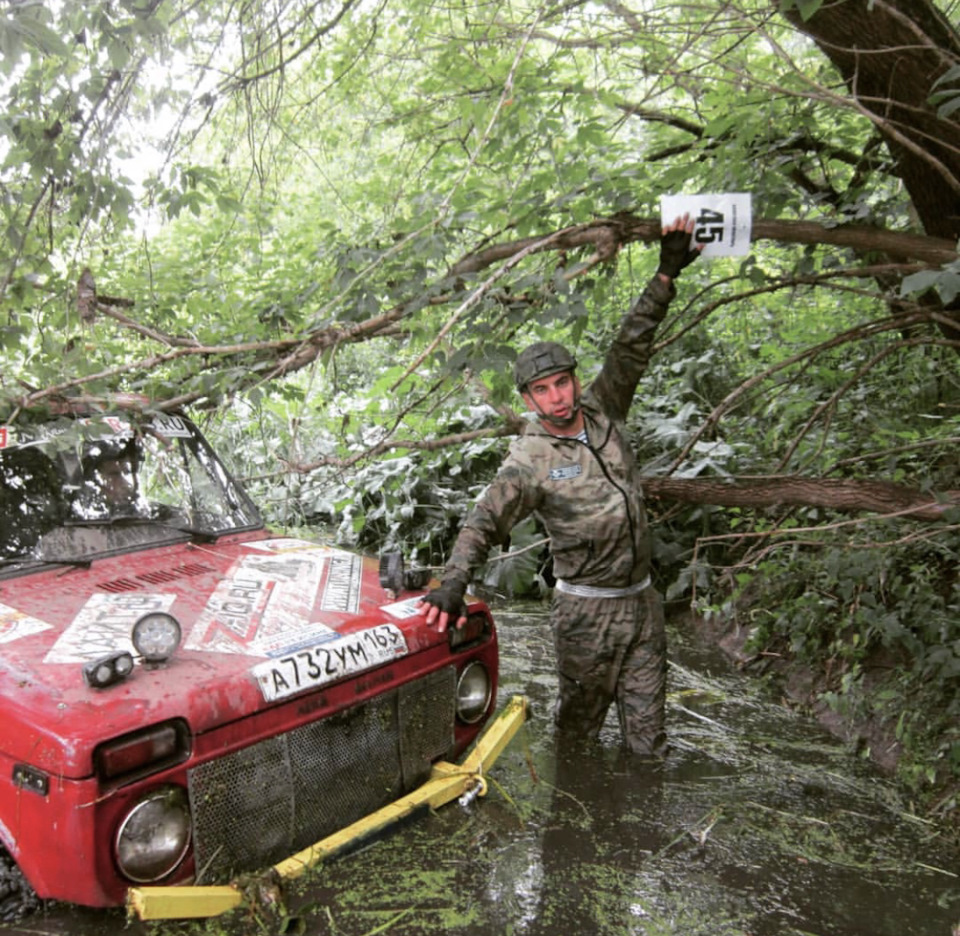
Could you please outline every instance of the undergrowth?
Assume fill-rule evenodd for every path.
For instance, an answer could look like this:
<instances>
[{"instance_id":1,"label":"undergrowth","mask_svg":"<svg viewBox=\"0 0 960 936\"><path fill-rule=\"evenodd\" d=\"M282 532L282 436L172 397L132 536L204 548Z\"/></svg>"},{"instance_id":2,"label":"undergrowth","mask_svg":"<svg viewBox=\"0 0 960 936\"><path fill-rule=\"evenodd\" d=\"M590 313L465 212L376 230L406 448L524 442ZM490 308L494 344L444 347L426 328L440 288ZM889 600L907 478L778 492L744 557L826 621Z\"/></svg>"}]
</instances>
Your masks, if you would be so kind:
<instances>
[{"instance_id":1,"label":"undergrowth","mask_svg":"<svg viewBox=\"0 0 960 936\"><path fill-rule=\"evenodd\" d=\"M804 665L820 675L816 698L849 723L874 723L899 745L897 773L922 810L960 826L960 583L956 562L960 541L957 530L948 527L937 533L900 537L896 542L880 545L864 532L839 544L809 542L775 553L728 578L732 586L723 602L701 604L702 613L721 616L727 625L743 627L748 635L744 650L758 660Z\"/></svg>"}]
</instances>

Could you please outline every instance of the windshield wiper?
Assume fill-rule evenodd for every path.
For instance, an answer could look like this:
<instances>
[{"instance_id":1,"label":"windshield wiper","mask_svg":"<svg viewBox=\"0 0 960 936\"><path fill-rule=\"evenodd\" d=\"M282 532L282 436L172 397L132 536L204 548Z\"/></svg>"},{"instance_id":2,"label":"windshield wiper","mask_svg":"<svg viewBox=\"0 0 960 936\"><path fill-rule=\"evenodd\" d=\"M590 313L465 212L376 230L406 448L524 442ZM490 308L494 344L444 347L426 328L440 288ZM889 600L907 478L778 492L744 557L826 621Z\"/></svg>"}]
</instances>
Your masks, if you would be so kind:
<instances>
[{"instance_id":1,"label":"windshield wiper","mask_svg":"<svg viewBox=\"0 0 960 936\"><path fill-rule=\"evenodd\" d=\"M97 518L71 519L64 522L63 526L68 528L123 527L143 526L150 527L160 527L188 535L196 543L214 543L222 536L227 534L231 530L213 531L192 526L185 523L176 523L171 520L159 519L155 517L134 515L120 515Z\"/></svg>"},{"instance_id":2,"label":"windshield wiper","mask_svg":"<svg viewBox=\"0 0 960 936\"><path fill-rule=\"evenodd\" d=\"M154 522L148 517L129 515L118 515L116 516L108 516L85 518L70 518L62 521L61 526L65 528L92 528L102 526L129 526Z\"/></svg>"},{"instance_id":3,"label":"windshield wiper","mask_svg":"<svg viewBox=\"0 0 960 936\"><path fill-rule=\"evenodd\" d=\"M91 559L67 558L27 557L8 557L0 558L0 568L4 568L17 565L40 565L44 566L53 565L67 565L79 568L89 568L91 564Z\"/></svg>"},{"instance_id":4,"label":"windshield wiper","mask_svg":"<svg viewBox=\"0 0 960 936\"><path fill-rule=\"evenodd\" d=\"M214 543L222 536L231 531L230 530L219 532L207 530L183 524L177 524L167 521L158 521L156 520L151 523L189 535L192 542L199 544L205 544Z\"/></svg>"}]
</instances>

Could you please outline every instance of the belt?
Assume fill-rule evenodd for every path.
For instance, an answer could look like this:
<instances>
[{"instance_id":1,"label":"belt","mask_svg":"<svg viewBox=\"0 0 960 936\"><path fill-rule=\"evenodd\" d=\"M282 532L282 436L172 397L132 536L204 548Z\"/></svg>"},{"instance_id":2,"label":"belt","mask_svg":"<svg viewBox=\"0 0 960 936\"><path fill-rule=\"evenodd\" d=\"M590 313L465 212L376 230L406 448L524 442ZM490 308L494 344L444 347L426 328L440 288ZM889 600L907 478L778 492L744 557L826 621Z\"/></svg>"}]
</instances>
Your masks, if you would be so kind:
<instances>
[{"instance_id":1,"label":"belt","mask_svg":"<svg viewBox=\"0 0 960 936\"><path fill-rule=\"evenodd\" d=\"M642 582L623 587L603 587L587 585L580 585L567 582L561 579L557 579L555 585L556 590L563 593L586 598L613 598L633 596L640 593L650 586L651 582L649 575Z\"/></svg>"}]
</instances>

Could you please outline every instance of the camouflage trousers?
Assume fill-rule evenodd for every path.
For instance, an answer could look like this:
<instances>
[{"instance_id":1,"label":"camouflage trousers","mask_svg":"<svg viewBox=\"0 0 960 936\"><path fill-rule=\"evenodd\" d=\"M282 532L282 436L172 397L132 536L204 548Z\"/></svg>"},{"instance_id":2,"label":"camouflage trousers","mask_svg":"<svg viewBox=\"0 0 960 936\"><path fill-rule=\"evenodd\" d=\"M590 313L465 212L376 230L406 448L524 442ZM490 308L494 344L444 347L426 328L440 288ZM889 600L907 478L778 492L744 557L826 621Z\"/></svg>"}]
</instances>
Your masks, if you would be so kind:
<instances>
[{"instance_id":1,"label":"camouflage trousers","mask_svg":"<svg viewBox=\"0 0 960 936\"><path fill-rule=\"evenodd\" d=\"M637 595L612 598L587 598L554 592L550 618L554 627L559 681L559 694L555 715L559 734L569 737L596 738L611 704L615 702L624 745L633 753L662 757L665 751L666 636L661 598L652 586Z\"/></svg>"}]
</instances>

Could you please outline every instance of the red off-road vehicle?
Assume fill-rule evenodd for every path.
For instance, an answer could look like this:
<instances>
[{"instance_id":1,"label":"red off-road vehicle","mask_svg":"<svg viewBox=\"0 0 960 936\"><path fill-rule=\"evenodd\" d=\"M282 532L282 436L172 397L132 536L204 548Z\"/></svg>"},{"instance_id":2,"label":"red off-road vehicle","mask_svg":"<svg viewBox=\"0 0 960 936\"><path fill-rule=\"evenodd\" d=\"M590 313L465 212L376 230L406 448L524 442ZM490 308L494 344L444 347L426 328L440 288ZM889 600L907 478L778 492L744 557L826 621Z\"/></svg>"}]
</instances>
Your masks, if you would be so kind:
<instances>
[{"instance_id":1,"label":"red off-road vehicle","mask_svg":"<svg viewBox=\"0 0 960 936\"><path fill-rule=\"evenodd\" d=\"M487 607L473 602L468 627L439 634L414 607L426 581L392 556L376 560L266 531L257 509L190 420L180 415L119 410L109 413L20 414L0 427L0 836L0 915L17 915L39 896L94 906L120 905L131 885L226 882L239 872L266 867L407 792L426 777L433 761L455 758L470 744L495 706L498 669L496 632Z\"/></svg>"}]
</instances>

